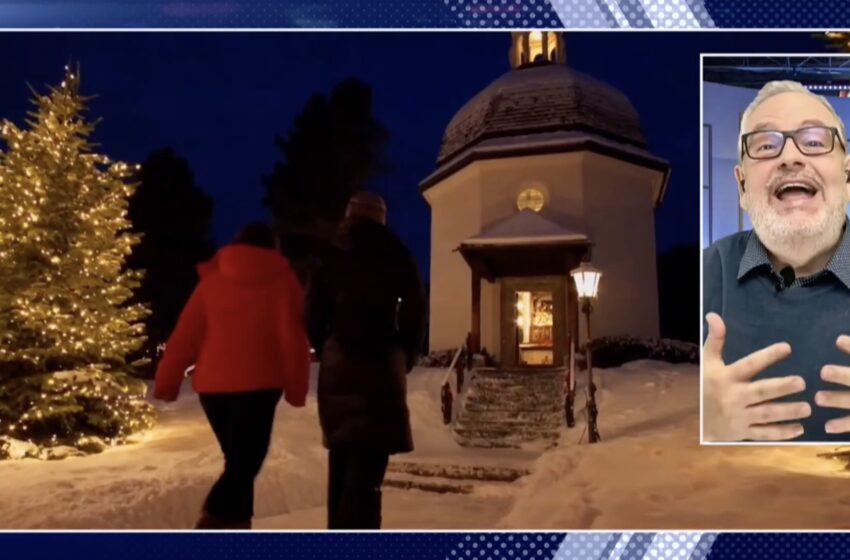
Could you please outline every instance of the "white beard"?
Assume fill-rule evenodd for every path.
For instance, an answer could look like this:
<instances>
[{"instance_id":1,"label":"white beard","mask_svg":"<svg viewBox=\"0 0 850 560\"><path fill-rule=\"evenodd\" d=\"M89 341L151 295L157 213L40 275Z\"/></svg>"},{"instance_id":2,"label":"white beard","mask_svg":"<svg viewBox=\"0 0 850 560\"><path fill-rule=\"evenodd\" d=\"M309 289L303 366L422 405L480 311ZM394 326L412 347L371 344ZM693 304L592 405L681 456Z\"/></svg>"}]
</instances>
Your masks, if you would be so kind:
<instances>
[{"instance_id":1,"label":"white beard","mask_svg":"<svg viewBox=\"0 0 850 560\"><path fill-rule=\"evenodd\" d=\"M748 213L754 229L760 240L771 252L782 253L804 249L811 254L816 254L826 250L839 239L846 216L848 200L843 200L839 203L826 205L815 216L781 216L767 202L750 199Z\"/></svg>"}]
</instances>

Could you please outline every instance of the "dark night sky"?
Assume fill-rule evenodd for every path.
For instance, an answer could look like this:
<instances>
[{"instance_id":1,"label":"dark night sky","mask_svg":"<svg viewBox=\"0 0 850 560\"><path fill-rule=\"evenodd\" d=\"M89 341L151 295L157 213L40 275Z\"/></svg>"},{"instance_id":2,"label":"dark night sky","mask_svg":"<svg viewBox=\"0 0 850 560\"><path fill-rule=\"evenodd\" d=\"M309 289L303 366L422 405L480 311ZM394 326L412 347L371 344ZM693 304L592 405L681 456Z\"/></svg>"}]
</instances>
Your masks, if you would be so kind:
<instances>
[{"instance_id":1,"label":"dark night sky","mask_svg":"<svg viewBox=\"0 0 850 560\"><path fill-rule=\"evenodd\" d=\"M6 33L0 36L2 83L0 90L0 115L20 124L29 105L27 82L42 91L44 84L61 81L62 67L70 60L81 61L84 94L97 94L88 116L104 118L95 136L105 154L134 163L142 161L153 148L171 147L188 159L200 186L215 198L214 233L220 242L226 241L241 224L264 216L260 176L270 171L277 157L274 135L285 133L311 93L329 91L335 83L353 74L373 86L375 113L391 132L390 156L395 172L374 186L389 201L390 224L413 250L427 275L430 214L416 184L433 169L442 131L455 112L475 94L508 69L509 34L504 32L452 33L391 33L293 32L287 33ZM656 216L659 253L681 244L699 244L699 52L816 52L824 49L809 33L659 33L568 33L567 64L620 88L631 100L641 117L650 150L671 162L673 170L666 197Z\"/></svg>"}]
</instances>

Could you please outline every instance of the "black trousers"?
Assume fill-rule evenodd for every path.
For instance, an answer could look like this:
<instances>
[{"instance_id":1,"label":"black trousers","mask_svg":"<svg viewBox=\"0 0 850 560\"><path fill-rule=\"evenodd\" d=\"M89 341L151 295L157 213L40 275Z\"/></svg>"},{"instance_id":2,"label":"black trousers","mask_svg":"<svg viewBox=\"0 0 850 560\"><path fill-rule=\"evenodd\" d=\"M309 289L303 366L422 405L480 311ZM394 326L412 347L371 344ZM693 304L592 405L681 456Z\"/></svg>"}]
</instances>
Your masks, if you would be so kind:
<instances>
[{"instance_id":1,"label":"black trousers","mask_svg":"<svg viewBox=\"0 0 850 560\"><path fill-rule=\"evenodd\" d=\"M268 450L276 407L282 395L282 391L276 389L236 393L209 393L199 395L200 402L219 443L225 459L224 471L212 487L205 501L204 510L209 514L229 521L245 521L253 518L254 480L261 468Z\"/></svg>"},{"instance_id":2,"label":"black trousers","mask_svg":"<svg viewBox=\"0 0 850 560\"><path fill-rule=\"evenodd\" d=\"M381 488L388 464L389 457L388 453L351 447L334 447L329 450L328 519L328 529L381 529L381 507L382 495Z\"/></svg>"}]
</instances>

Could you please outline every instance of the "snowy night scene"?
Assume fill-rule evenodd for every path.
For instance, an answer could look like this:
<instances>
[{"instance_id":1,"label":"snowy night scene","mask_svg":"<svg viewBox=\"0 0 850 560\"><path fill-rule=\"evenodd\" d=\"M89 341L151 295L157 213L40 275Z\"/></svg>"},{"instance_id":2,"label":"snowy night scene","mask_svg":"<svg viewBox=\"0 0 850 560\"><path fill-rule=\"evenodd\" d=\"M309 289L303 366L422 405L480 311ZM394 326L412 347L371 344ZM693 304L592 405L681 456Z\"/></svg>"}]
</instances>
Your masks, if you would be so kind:
<instances>
[{"instance_id":1,"label":"snowy night scene","mask_svg":"<svg viewBox=\"0 0 850 560\"><path fill-rule=\"evenodd\" d=\"M850 500L846 463L826 456L836 447L699 447L699 53L727 50L814 51L821 43L807 35L786 35L502 32L495 33L67 34L4 34L0 98L0 385L0 529L224 529L295 530L337 528L436 529L844 529L843 508Z\"/></svg>"}]
</instances>

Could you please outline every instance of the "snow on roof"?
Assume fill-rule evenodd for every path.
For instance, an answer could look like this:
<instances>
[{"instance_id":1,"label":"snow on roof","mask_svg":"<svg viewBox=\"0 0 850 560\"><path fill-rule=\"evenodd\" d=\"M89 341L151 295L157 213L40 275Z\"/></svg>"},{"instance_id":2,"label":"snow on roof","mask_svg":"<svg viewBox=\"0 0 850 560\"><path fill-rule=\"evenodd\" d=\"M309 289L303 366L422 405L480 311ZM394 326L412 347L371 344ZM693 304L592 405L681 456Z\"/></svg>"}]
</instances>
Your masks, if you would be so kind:
<instances>
[{"instance_id":1,"label":"snow on roof","mask_svg":"<svg viewBox=\"0 0 850 560\"><path fill-rule=\"evenodd\" d=\"M420 190L426 190L450 174L455 173L473 160L489 159L535 151L553 152L587 148L588 143L617 154L621 154L623 158L634 158L647 167L669 171L669 161L653 154L649 150L607 138L591 132L581 131L553 131L528 134L490 138L473 145L444 163L420 182ZM667 176L665 176L654 195L655 204L659 203L666 188Z\"/></svg>"},{"instance_id":2,"label":"snow on roof","mask_svg":"<svg viewBox=\"0 0 850 560\"><path fill-rule=\"evenodd\" d=\"M529 209L525 209L507 218L498 222L484 230L480 233L463 241L460 246L521 245L547 243L570 242L587 242L588 238L586 234L568 229L552 221Z\"/></svg>"},{"instance_id":3,"label":"snow on roof","mask_svg":"<svg viewBox=\"0 0 850 560\"><path fill-rule=\"evenodd\" d=\"M554 131L531 134L499 137L485 140L473 147L471 151L484 154L490 151L495 152L509 148L514 150L518 149L547 146L557 146L575 144L590 140L602 146L612 148L618 151L667 164L667 160L654 155L649 150L605 137L591 132L577 131Z\"/></svg>"},{"instance_id":4,"label":"snow on roof","mask_svg":"<svg viewBox=\"0 0 850 560\"><path fill-rule=\"evenodd\" d=\"M637 112L626 96L614 87L588 75L561 64L547 64L542 66L514 69L501 76L465 104L453 117L444 134L438 159L442 163L483 137L508 135L520 131L549 129L556 127L562 130L579 129L597 131L643 147L645 142Z\"/></svg>"}]
</instances>

